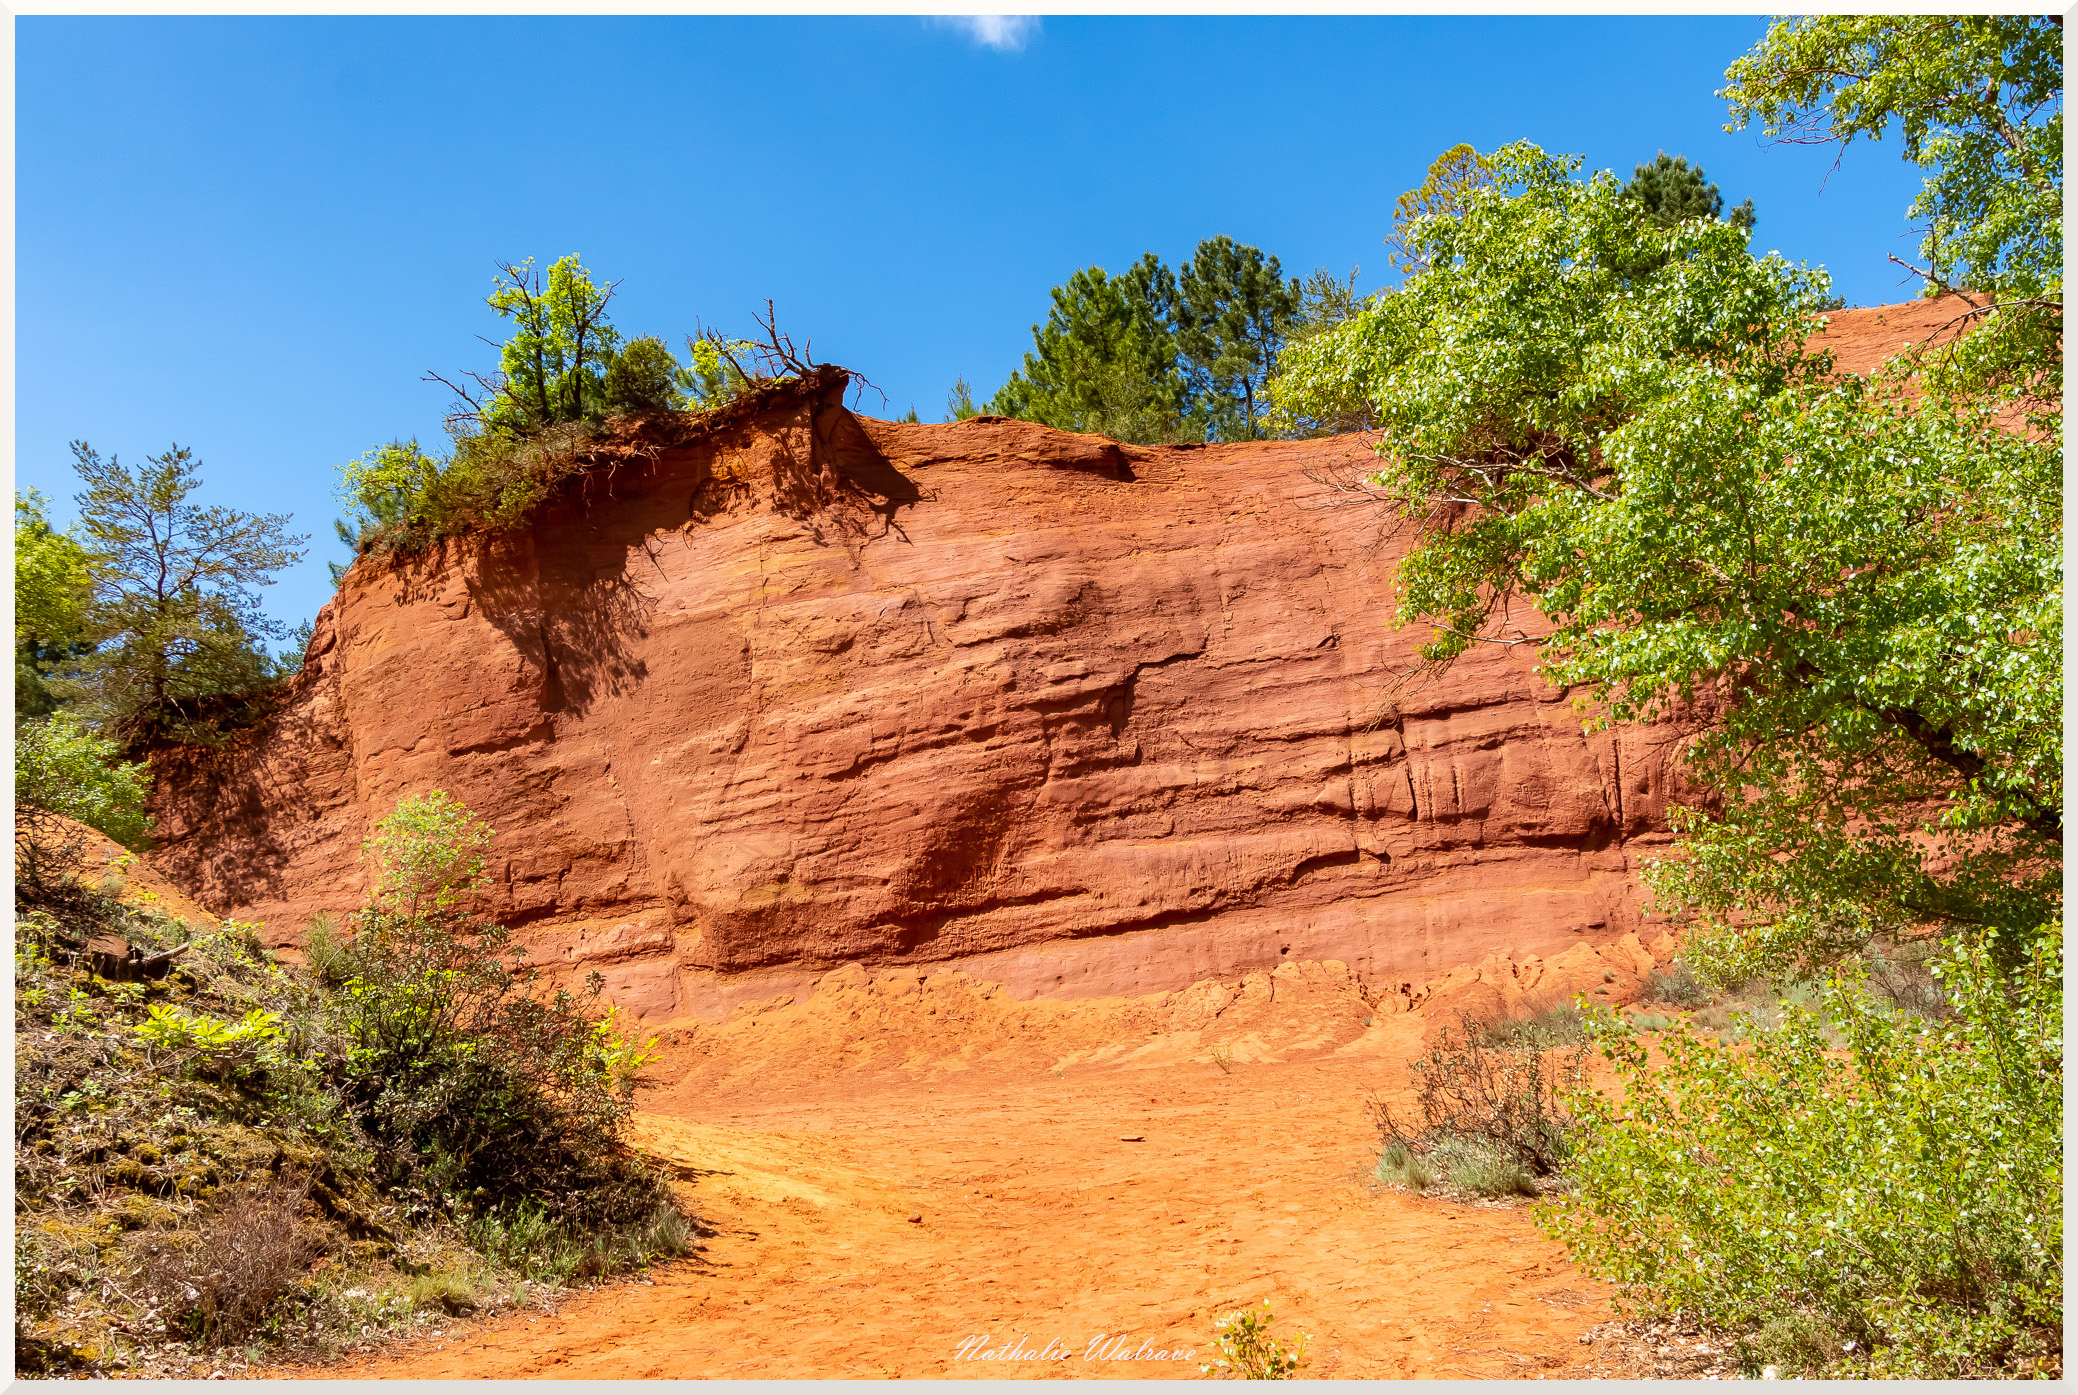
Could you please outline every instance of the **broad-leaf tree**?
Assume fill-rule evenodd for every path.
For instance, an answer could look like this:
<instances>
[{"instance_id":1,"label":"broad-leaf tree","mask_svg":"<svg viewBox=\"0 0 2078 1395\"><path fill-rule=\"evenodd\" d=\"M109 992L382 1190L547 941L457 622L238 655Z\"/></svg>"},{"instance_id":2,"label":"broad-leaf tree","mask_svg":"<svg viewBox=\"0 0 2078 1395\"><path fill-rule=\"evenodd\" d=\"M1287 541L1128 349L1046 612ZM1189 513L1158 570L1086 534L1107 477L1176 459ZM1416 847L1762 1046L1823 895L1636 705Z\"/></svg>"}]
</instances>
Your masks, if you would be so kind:
<instances>
[{"instance_id":1,"label":"broad-leaf tree","mask_svg":"<svg viewBox=\"0 0 2078 1395\"><path fill-rule=\"evenodd\" d=\"M572 254L549 265L545 286L531 259L499 267L499 284L486 303L513 324L513 333L500 349L500 391L486 414L492 425L525 432L556 423L594 421L605 414L606 378L621 341L606 312L615 287L598 285Z\"/></svg>"},{"instance_id":2,"label":"broad-leaf tree","mask_svg":"<svg viewBox=\"0 0 2078 1395\"><path fill-rule=\"evenodd\" d=\"M1337 332L1297 345L1279 388L1296 404L1368 396L1384 434L1371 489L1418 522L1420 540L1399 571L1401 616L1433 625L1427 658L1441 664L1481 642L1536 642L1551 679L1598 699L1609 721L1701 710L1714 718L1687 754L1716 807L1682 812L1688 857L1661 870L1660 889L1716 925L1721 952L1747 963L1834 960L1876 935L2029 934L2059 913L2061 855L2060 474L2054 445L2006 429L1983 402L1925 411L1902 380L1845 378L1807 344L1827 289L1824 275L1749 254L1744 230L1712 220L1662 226L1608 174L1580 180L1573 162L1518 144L1493 157L1497 184L1411 230L1426 269ZM1548 634L1517 629L1510 601L1542 612Z\"/></svg>"},{"instance_id":3,"label":"broad-leaf tree","mask_svg":"<svg viewBox=\"0 0 2078 1395\"><path fill-rule=\"evenodd\" d=\"M90 592L89 562L86 552L70 534L53 529L47 517L47 501L36 490L16 494L14 543L16 722L51 715L61 701L44 680L56 669L86 653L86 609Z\"/></svg>"},{"instance_id":4,"label":"broad-leaf tree","mask_svg":"<svg viewBox=\"0 0 2078 1395\"><path fill-rule=\"evenodd\" d=\"M1781 142L1842 145L1897 133L1905 156L1925 172L1922 190L1908 212L1925 227L1918 266L1929 295L1954 292L1963 304L1957 323L1974 329L1924 366L1937 385L1961 394L2006 393L2039 432L2061 431L2062 207L2062 20L2055 15L1830 15L1777 22L1758 46L1726 72L1733 130L1758 121L1765 135Z\"/></svg>"},{"instance_id":5,"label":"broad-leaf tree","mask_svg":"<svg viewBox=\"0 0 2078 1395\"><path fill-rule=\"evenodd\" d=\"M1723 1326L1752 1364L1781 1359L1813 1374L1936 1375L2039 1374L2061 1366L2061 969L2061 53L2054 19L1834 17L1782 22L1730 75L1735 120L1758 115L1771 134L1849 140L1900 124L1927 180L1919 202L1929 294L1956 294L1947 330L1866 378L1841 371L1822 347L1825 276L1749 250L1743 229L1705 217L1665 221L1616 182L1522 144L1491 157L1492 184L1405 226L1414 276L1343 325L1290 348L1272 391L1294 417L1367 400L1382 432L1370 491L1412 521L1416 542L1398 573L1400 616L1432 626L1425 656L1440 665L1483 643L1536 645L1545 672L1608 722L1667 716L1691 725L1685 763L1706 797L1673 814L1683 845L1649 874L1663 906L1693 913L1688 951L1721 981L1832 970L1819 1017L1789 1006L1779 1034L1753 1048L1678 1032L1656 1066L1614 1017L1600 1021L1627 1094L1598 1112L1571 1191L1545 1218L1592 1271L1625 1284L1633 1304ZM1938 1007L1881 1001L1858 978L1901 950L1937 974Z\"/></svg>"}]
</instances>

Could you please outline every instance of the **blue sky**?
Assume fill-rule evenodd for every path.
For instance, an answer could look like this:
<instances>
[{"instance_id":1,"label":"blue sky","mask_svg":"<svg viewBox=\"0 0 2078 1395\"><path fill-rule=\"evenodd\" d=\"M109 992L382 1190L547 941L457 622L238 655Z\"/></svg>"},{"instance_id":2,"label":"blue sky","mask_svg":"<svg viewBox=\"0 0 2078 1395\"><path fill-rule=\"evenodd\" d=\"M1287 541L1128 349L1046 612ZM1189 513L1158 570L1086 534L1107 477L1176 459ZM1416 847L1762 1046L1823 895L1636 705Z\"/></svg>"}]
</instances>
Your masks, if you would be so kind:
<instances>
[{"instance_id":1,"label":"blue sky","mask_svg":"<svg viewBox=\"0 0 2078 1395\"><path fill-rule=\"evenodd\" d=\"M1053 286L1085 264L1119 268L1149 248L1179 264L1201 238L1223 232L1277 255L1289 273L1364 266L1359 288L1378 286L1392 202L1447 145L1528 139L1623 173L1663 148L1702 164L1730 201L1756 200L1758 245L1830 269L1849 303L1889 303L1914 293L1885 255L1915 246L1904 213L1918 183L1893 142L1834 153L1723 133L1722 69L1764 32L1760 19L1388 18L1320 19L1061 18L989 32L921 19L17 19L17 485L40 487L71 517L70 440L135 461L176 441L198 453L212 500L294 515L312 554L265 596L278 619L306 619L328 598L336 466L399 434L436 441L447 395L420 375L493 366L499 321L482 305L497 260L576 253L619 288L615 323L678 343L699 322L742 333L768 295L795 339L873 379L896 416L912 405L936 421L956 376L986 395L1017 365Z\"/></svg>"}]
</instances>

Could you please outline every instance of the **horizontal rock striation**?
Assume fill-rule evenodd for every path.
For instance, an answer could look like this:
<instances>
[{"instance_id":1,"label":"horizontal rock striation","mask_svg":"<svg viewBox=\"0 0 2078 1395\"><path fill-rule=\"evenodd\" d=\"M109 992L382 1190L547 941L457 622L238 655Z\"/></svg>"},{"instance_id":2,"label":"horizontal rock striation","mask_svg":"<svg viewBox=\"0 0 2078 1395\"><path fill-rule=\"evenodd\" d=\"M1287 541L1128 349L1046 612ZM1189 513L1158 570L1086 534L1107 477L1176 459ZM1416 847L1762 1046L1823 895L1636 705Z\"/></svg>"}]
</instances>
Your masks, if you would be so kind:
<instances>
[{"instance_id":1,"label":"horizontal rock striation","mask_svg":"<svg viewBox=\"0 0 2078 1395\"><path fill-rule=\"evenodd\" d=\"M305 668L276 716L223 752L158 754L159 866L214 910L261 923L269 943L294 945L315 913L348 911L363 898L362 838L403 797L439 786L467 802L498 829L490 906L555 966L604 975L615 998L648 1017L715 1012L843 965L965 964L1023 994L1145 993L1291 960L1336 959L1368 982L1417 981L1490 955L1552 955L1641 929L1637 857L1662 845L1678 733L1661 727L1586 734L1571 702L1536 677L1529 647L1483 646L1436 679L1409 681L1422 631L1393 627L1394 521L1322 482L1370 458L1364 439L1147 449L990 417L949 425L893 425L846 411L841 378L822 378L703 432L676 437L630 428L618 466L598 469L527 528L407 560L361 559L318 619Z\"/></svg>"}]
</instances>

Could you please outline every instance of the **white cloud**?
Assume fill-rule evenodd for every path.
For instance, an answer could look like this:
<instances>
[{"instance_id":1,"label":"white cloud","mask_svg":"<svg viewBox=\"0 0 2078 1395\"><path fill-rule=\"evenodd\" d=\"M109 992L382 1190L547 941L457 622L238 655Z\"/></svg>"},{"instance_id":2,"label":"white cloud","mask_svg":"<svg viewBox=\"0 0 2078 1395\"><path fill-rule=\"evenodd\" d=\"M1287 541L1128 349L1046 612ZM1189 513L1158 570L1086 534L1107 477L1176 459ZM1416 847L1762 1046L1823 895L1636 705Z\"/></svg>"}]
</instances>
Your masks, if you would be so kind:
<instances>
[{"instance_id":1,"label":"white cloud","mask_svg":"<svg viewBox=\"0 0 2078 1395\"><path fill-rule=\"evenodd\" d=\"M1038 16L986 14L936 17L936 22L960 29L980 46L1005 51L1021 51L1039 30L1041 22Z\"/></svg>"}]
</instances>

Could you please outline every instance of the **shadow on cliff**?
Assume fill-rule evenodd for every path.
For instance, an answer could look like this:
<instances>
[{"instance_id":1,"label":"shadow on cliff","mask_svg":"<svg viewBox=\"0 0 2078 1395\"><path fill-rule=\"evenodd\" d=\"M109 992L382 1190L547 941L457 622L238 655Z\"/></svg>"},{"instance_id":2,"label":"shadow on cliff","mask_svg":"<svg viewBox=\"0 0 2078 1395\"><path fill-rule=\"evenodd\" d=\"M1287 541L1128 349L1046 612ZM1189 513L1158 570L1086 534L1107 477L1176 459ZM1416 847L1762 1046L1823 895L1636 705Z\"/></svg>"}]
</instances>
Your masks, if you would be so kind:
<instances>
[{"instance_id":1,"label":"shadow on cliff","mask_svg":"<svg viewBox=\"0 0 2078 1395\"><path fill-rule=\"evenodd\" d=\"M601 569L590 567L582 544L572 538L567 549L543 545L540 527L485 540L465 575L471 601L494 628L504 635L539 677L539 704L545 714L583 715L600 697L625 694L647 678L647 667L632 645L646 633L646 620L657 599L643 588L638 570L645 555L654 564L653 539L635 550L617 549L618 564Z\"/></svg>"},{"instance_id":2,"label":"shadow on cliff","mask_svg":"<svg viewBox=\"0 0 2078 1395\"><path fill-rule=\"evenodd\" d=\"M154 773L153 818L160 826L170 823L187 831L154 849L153 861L193 894L204 893L212 911L286 899L290 852L277 835L280 811L308 802L297 798L300 791L254 753L272 749L308 750L317 740L306 712L291 708L225 747L163 746L146 752ZM163 806L169 791L177 791L178 813ZM194 836L200 829L208 832L206 843Z\"/></svg>"}]
</instances>

